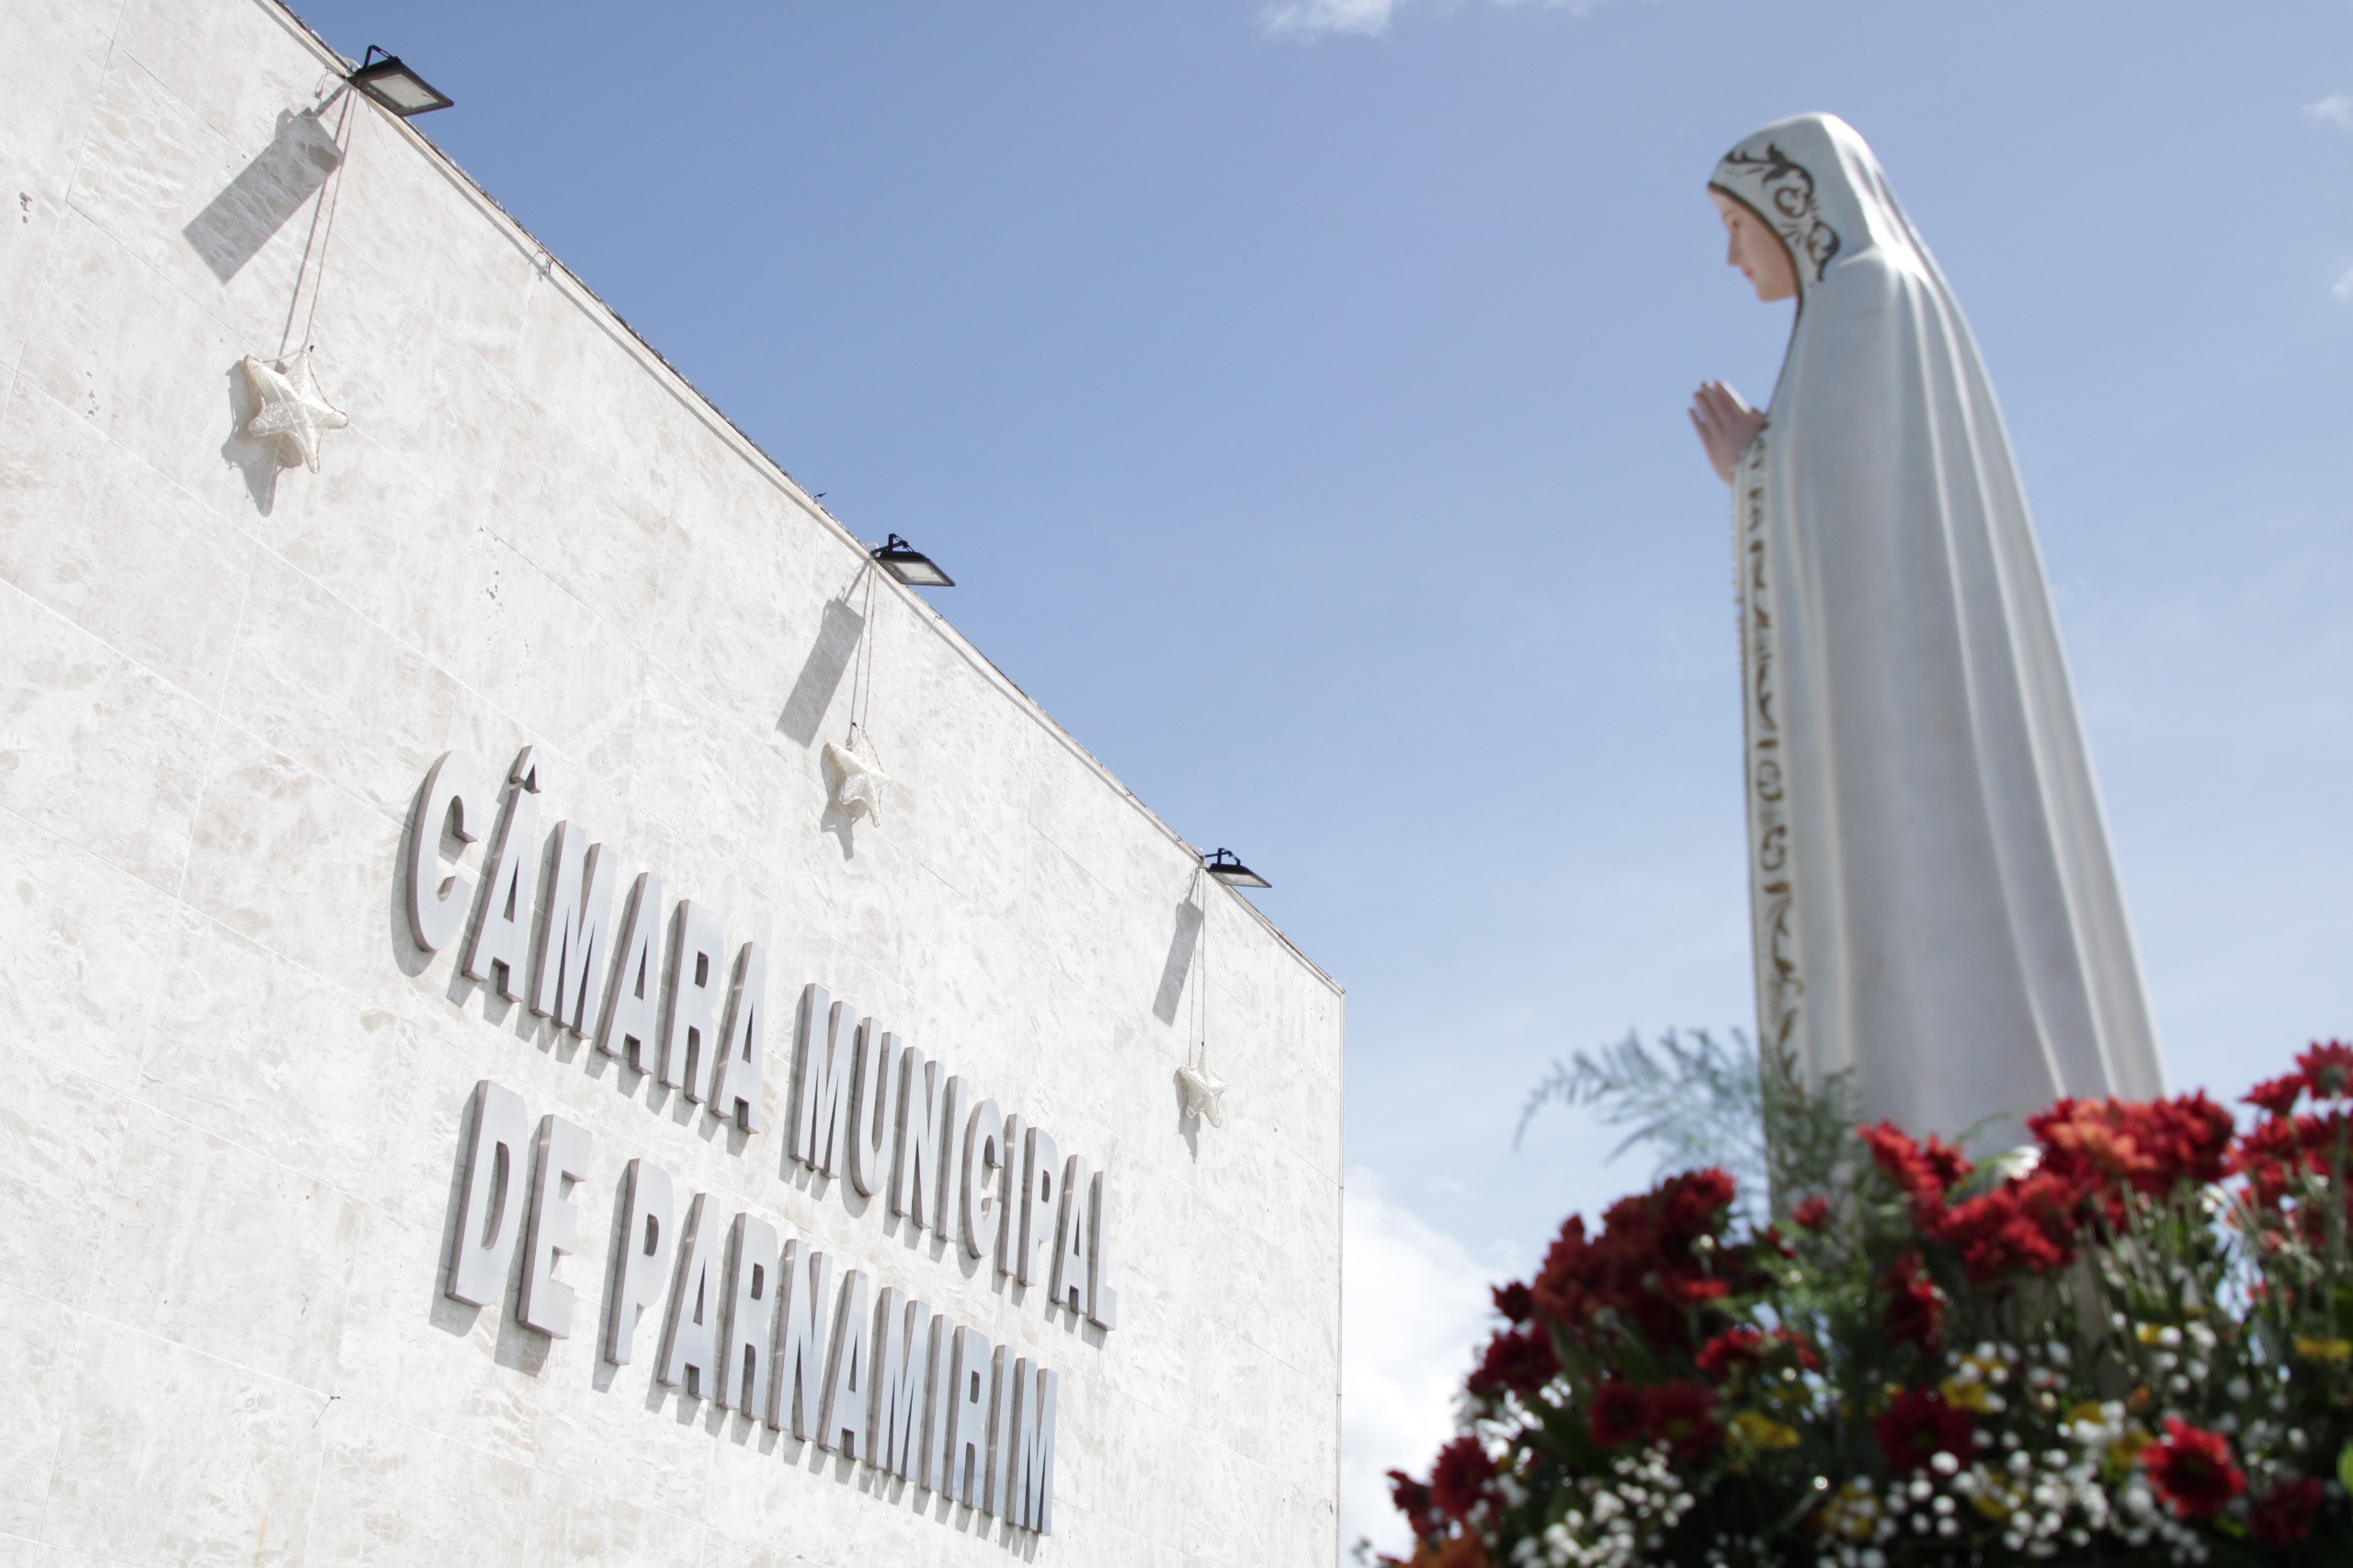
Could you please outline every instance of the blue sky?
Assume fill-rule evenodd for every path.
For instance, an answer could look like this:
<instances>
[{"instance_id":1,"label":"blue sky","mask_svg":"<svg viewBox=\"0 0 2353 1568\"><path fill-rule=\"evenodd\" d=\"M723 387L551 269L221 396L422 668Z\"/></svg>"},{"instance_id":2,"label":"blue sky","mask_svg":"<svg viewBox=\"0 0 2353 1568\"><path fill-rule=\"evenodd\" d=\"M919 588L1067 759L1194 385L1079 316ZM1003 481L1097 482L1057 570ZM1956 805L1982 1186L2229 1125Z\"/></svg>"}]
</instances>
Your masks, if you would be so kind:
<instances>
[{"instance_id":1,"label":"blue sky","mask_svg":"<svg viewBox=\"0 0 2353 1568\"><path fill-rule=\"evenodd\" d=\"M1789 322L1728 273L1702 181L1723 147L1769 118L1833 109L1870 137L1969 310L2006 408L2043 543L2174 1079L2234 1094L2310 1036L2353 1031L2353 9L2341 2L1957 4L1352 0L688 6L309 0L302 14L347 55L384 43L459 101L420 125L856 531L907 534L959 577L939 608L1183 834L1235 847L1278 883L1260 904L1350 989L1349 1153L1380 1278L1351 1268L1353 1343L1445 1348L1476 1329L1452 1273L1524 1269L1560 1220L1643 1176L1565 1115L1510 1150L1517 1105L1551 1056L1643 1028L1744 1025L1749 1016L1728 522L1680 410L1704 377L1767 396ZM1356 1451L1418 1443L1427 1410L1350 1427ZM1247 1096L1247 1042L1228 1041L1219 1064Z\"/></svg>"}]
</instances>

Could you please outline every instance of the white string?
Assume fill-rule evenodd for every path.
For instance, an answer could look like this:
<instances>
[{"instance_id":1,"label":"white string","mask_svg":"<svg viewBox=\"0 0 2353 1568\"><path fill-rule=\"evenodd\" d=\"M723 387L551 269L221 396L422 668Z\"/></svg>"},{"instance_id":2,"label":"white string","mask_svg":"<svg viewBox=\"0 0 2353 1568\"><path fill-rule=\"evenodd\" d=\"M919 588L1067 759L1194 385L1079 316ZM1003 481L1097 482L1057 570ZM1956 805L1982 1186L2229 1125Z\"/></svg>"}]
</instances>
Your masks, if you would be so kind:
<instances>
[{"instance_id":1,"label":"white string","mask_svg":"<svg viewBox=\"0 0 2353 1568\"><path fill-rule=\"evenodd\" d=\"M857 671L853 680L851 733L853 741L862 733L872 744L865 723L870 709L875 642L877 630L874 616L876 568L870 560L860 574L866 578Z\"/></svg>"},{"instance_id":2,"label":"white string","mask_svg":"<svg viewBox=\"0 0 2353 1568\"><path fill-rule=\"evenodd\" d=\"M1197 938L1195 960L1194 1031L1193 1066L1198 1071L1206 1073L1206 1044L1208 1016L1209 965L1208 961L1210 902L1206 891L1208 883L1204 869L1197 866L1192 893L1201 912L1200 930Z\"/></svg>"},{"instance_id":3,"label":"white string","mask_svg":"<svg viewBox=\"0 0 2353 1568\"><path fill-rule=\"evenodd\" d=\"M305 322L304 341L306 347L314 324L319 295L323 287L324 261L344 176L349 162L349 142L357 129L352 115L357 95L347 97L330 143L337 147L338 161L331 178L334 189L330 193L324 185L313 208L311 229L306 237L277 358L280 363L286 358L295 313L300 308L300 295L306 279L313 286L311 313ZM347 89L341 86L326 102L344 95ZM319 242L314 255L313 240Z\"/></svg>"},{"instance_id":4,"label":"white string","mask_svg":"<svg viewBox=\"0 0 2353 1568\"><path fill-rule=\"evenodd\" d=\"M336 139L339 149L339 162L334 176L335 187L327 206L325 229L321 240L317 261L318 275L313 285L313 299L309 315L306 319L303 347L307 348L310 345L324 286L326 256L339 204L340 193L351 158L351 147L356 142L356 121L352 112L358 95L353 95L346 99L342 119L337 127Z\"/></svg>"}]
</instances>

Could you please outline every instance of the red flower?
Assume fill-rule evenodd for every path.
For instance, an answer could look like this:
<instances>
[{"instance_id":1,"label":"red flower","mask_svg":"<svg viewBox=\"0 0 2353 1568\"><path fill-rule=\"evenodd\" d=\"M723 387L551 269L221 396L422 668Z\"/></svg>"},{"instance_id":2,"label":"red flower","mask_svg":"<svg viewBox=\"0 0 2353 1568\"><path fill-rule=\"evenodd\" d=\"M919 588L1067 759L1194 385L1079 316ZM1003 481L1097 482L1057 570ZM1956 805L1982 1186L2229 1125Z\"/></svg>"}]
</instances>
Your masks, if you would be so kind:
<instances>
[{"instance_id":1,"label":"red flower","mask_svg":"<svg viewBox=\"0 0 2353 1568\"><path fill-rule=\"evenodd\" d=\"M1735 1369L1748 1369L1763 1364L1767 1342L1763 1334L1752 1328L1736 1327L1718 1335L1702 1347L1696 1358L1697 1369L1712 1381L1722 1384Z\"/></svg>"},{"instance_id":2,"label":"red flower","mask_svg":"<svg viewBox=\"0 0 2353 1568\"><path fill-rule=\"evenodd\" d=\"M2248 1195L2257 1209L2273 1215L2287 1214L2291 1199L2295 1206L2292 1222L2311 1241L2318 1244L2326 1235L2325 1205L2313 1203L2305 1187L2306 1177L2329 1178L2340 1140L2353 1139L2346 1110L2333 1109L2324 1115L2272 1117L2256 1125L2241 1139L2232 1159L2232 1169L2248 1178ZM2285 1239L2274 1233L2262 1238L2265 1245L2278 1246Z\"/></svg>"},{"instance_id":3,"label":"red flower","mask_svg":"<svg viewBox=\"0 0 2353 1568\"><path fill-rule=\"evenodd\" d=\"M1796 1224L1806 1231L1818 1233L1828 1224L1832 1213L1831 1205L1825 1198L1818 1195L1805 1199L1798 1205L1791 1217Z\"/></svg>"},{"instance_id":4,"label":"red flower","mask_svg":"<svg viewBox=\"0 0 2353 1568\"><path fill-rule=\"evenodd\" d=\"M2309 1085L2302 1074L2292 1074L2259 1083L2242 1098L2242 1103L2253 1105L2275 1117L2288 1116Z\"/></svg>"},{"instance_id":5,"label":"red flower","mask_svg":"<svg viewBox=\"0 0 2353 1568\"><path fill-rule=\"evenodd\" d=\"M1714 1393L1703 1384L1678 1379L1648 1392L1645 1399L1648 1436L1668 1442L1673 1457L1687 1463L1701 1461L1722 1447L1726 1437L1717 1418Z\"/></svg>"},{"instance_id":6,"label":"red flower","mask_svg":"<svg viewBox=\"0 0 2353 1568\"><path fill-rule=\"evenodd\" d=\"M2227 1440L2220 1435L2193 1426L2174 1416L2165 1418L2165 1438L2143 1449L2140 1459L2159 1495L2181 1517L2198 1521L2214 1517L2230 1500L2245 1494L2246 1478L2233 1460Z\"/></svg>"},{"instance_id":7,"label":"red flower","mask_svg":"<svg viewBox=\"0 0 2353 1568\"><path fill-rule=\"evenodd\" d=\"M1602 1383L1587 1409L1587 1426L1593 1440L1604 1447L1612 1448L1643 1438L1648 1427L1647 1412L1642 1391L1620 1380L1613 1379Z\"/></svg>"},{"instance_id":8,"label":"red flower","mask_svg":"<svg viewBox=\"0 0 2353 1568\"><path fill-rule=\"evenodd\" d=\"M1891 1298L1884 1321L1891 1338L1931 1354L1941 1348L1946 1295L1927 1274L1918 1252L1910 1252L1898 1258L1880 1282Z\"/></svg>"},{"instance_id":9,"label":"red flower","mask_svg":"<svg viewBox=\"0 0 2353 1568\"><path fill-rule=\"evenodd\" d=\"M1512 1324L1525 1324L1534 1312L1534 1300L1528 1284L1516 1281L1506 1285L1492 1288L1491 1294L1495 1310Z\"/></svg>"},{"instance_id":10,"label":"red flower","mask_svg":"<svg viewBox=\"0 0 2353 1568\"><path fill-rule=\"evenodd\" d=\"M1587 1411L1587 1429L1596 1442L1613 1449L1633 1441L1666 1441L1675 1459L1689 1463L1702 1460L1724 1446L1725 1434L1718 1417L1715 1392L1703 1383L1677 1379L1647 1390L1614 1378L1600 1387Z\"/></svg>"},{"instance_id":11,"label":"red flower","mask_svg":"<svg viewBox=\"0 0 2353 1568\"><path fill-rule=\"evenodd\" d=\"M1893 1470L1901 1475L1927 1467L1935 1454L1943 1451L1964 1462L1974 1454L1975 1422L1969 1413L1949 1405L1937 1391L1915 1388L1904 1390L1874 1423L1874 1431Z\"/></svg>"},{"instance_id":12,"label":"red flower","mask_svg":"<svg viewBox=\"0 0 2353 1568\"><path fill-rule=\"evenodd\" d=\"M2086 1193L2104 1197L2112 1218L2121 1215L2118 1196L2126 1186L2152 1197L2166 1197L2184 1182L2204 1184L2222 1179L2234 1127L2230 1113L2200 1094L2144 1102L2063 1100L2027 1121L2042 1146L2039 1171Z\"/></svg>"},{"instance_id":13,"label":"red flower","mask_svg":"<svg viewBox=\"0 0 2353 1568\"><path fill-rule=\"evenodd\" d=\"M1736 1372L1756 1369L1783 1357L1803 1369L1818 1370L1822 1363L1812 1345L1802 1336L1784 1328L1767 1334L1752 1328L1736 1327L1716 1336L1701 1348L1695 1360L1699 1370L1711 1381L1722 1385Z\"/></svg>"},{"instance_id":14,"label":"red flower","mask_svg":"<svg viewBox=\"0 0 2353 1568\"><path fill-rule=\"evenodd\" d=\"M2353 1048L2333 1040L2325 1042L2315 1042L2297 1057L2297 1064L2301 1074L2315 1097L2338 1098L2347 1097L2349 1088L2353 1088Z\"/></svg>"},{"instance_id":15,"label":"red flower","mask_svg":"<svg viewBox=\"0 0 2353 1568\"><path fill-rule=\"evenodd\" d=\"M1515 1328L1499 1332L1491 1339L1480 1365L1467 1380L1472 1393L1484 1395L1508 1389L1531 1398L1561 1370L1547 1331Z\"/></svg>"},{"instance_id":16,"label":"red flower","mask_svg":"<svg viewBox=\"0 0 2353 1568\"><path fill-rule=\"evenodd\" d=\"M2073 1261L2075 1189L2052 1173L2039 1170L2021 1179L2008 1182L1992 1191L1925 1217L1923 1230L1958 1252L1972 1282L1984 1285L2012 1272L2051 1273Z\"/></svg>"},{"instance_id":17,"label":"red flower","mask_svg":"<svg viewBox=\"0 0 2353 1568\"><path fill-rule=\"evenodd\" d=\"M1733 1176L1720 1168L1712 1167L1672 1176L1656 1190L1662 1212L1659 1228L1665 1237L1685 1242L1718 1233L1737 1194Z\"/></svg>"},{"instance_id":18,"label":"red flower","mask_svg":"<svg viewBox=\"0 0 2353 1568\"><path fill-rule=\"evenodd\" d=\"M1920 1208L1932 1209L1941 1204L1949 1192L1974 1169L1962 1153L1932 1135L1923 1145L1889 1120L1858 1131L1882 1171Z\"/></svg>"},{"instance_id":19,"label":"red flower","mask_svg":"<svg viewBox=\"0 0 2353 1568\"><path fill-rule=\"evenodd\" d=\"M1390 1482L1392 1504L1404 1517L1415 1539L1427 1539L1437 1534L1441 1527L1435 1512L1431 1486L1415 1480L1404 1471L1392 1469L1386 1473Z\"/></svg>"},{"instance_id":20,"label":"red flower","mask_svg":"<svg viewBox=\"0 0 2353 1568\"><path fill-rule=\"evenodd\" d=\"M1467 1520L1473 1509L1483 1500L1486 1487L1498 1472L1494 1462L1475 1437L1465 1434L1447 1445L1438 1452L1429 1484L1430 1496L1440 1510L1458 1521Z\"/></svg>"},{"instance_id":21,"label":"red flower","mask_svg":"<svg viewBox=\"0 0 2353 1568\"><path fill-rule=\"evenodd\" d=\"M1671 1176L1653 1191L1622 1199L1605 1212L1600 1235L1589 1237L1582 1216L1574 1216L1563 1225L1530 1290L1536 1313L1551 1324L1575 1335L1587 1335L1605 1312L1636 1331L1654 1348L1679 1349L1692 1342L1693 1308L1746 1286L1756 1274L1750 1247L1722 1244L1735 1189L1731 1177L1718 1169Z\"/></svg>"},{"instance_id":22,"label":"red flower","mask_svg":"<svg viewBox=\"0 0 2353 1568\"><path fill-rule=\"evenodd\" d=\"M2323 1483L2313 1478L2299 1478L2279 1482L2254 1505L2249 1522L2253 1535L2263 1545L2282 1549L2306 1539L2324 1496Z\"/></svg>"}]
</instances>

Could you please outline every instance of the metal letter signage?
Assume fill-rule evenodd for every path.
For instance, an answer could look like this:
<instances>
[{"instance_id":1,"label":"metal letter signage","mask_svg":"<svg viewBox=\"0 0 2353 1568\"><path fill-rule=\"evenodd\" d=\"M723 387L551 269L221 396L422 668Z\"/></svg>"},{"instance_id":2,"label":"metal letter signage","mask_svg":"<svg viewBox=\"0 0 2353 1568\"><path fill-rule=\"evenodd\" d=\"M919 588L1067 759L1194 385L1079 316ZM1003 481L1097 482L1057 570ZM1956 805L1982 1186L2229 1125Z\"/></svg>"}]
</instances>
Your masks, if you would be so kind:
<instances>
[{"instance_id":1,"label":"metal letter signage","mask_svg":"<svg viewBox=\"0 0 2353 1568\"><path fill-rule=\"evenodd\" d=\"M524 1207L525 1185L524 1153L529 1128L522 1099L513 1092L486 1079L476 1085L462 1195L454 1234L446 1293L454 1300L479 1307L497 1302L504 1290Z\"/></svg>"},{"instance_id":2,"label":"metal letter signage","mask_svg":"<svg viewBox=\"0 0 2353 1568\"><path fill-rule=\"evenodd\" d=\"M471 755L460 750L445 754L427 774L411 841L408 908L411 929L419 946L430 953L449 945L462 930L472 889L454 876L442 875L443 850L448 837L460 840L460 848L478 839L489 824L492 803L482 789Z\"/></svg>"},{"instance_id":3,"label":"metal letter signage","mask_svg":"<svg viewBox=\"0 0 2353 1568\"><path fill-rule=\"evenodd\" d=\"M650 1160L631 1158L623 1173L604 1304L602 1361L627 1367L646 1344L656 1385L745 1415L1040 1535L1051 1531L1057 1373L938 1312L900 1286L873 1280L717 1193L687 1191ZM626 1092L651 1075L666 1090L647 1103L722 1149L740 1153L767 1132L767 948L758 939L728 944L718 914L638 869L624 903L619 856L569 819L542 839L538 805L544 768L525 747L498 801L467 752L449 751L426 773L402 861L409 932L428 955L463 940L460 972L573 1036L590 1039ZM795 1165L857 1195L848 1207L934 1235L1014 1293L1105 1331L1115 1325L1117 1293L1108 1280L1108 1176L870 1015L813 982L802 987L779 1084L782 1156L769 1169L781 1177ZM579 1302L565 1263L577 1246L592 1135L563 1115L531 1120L521 1096L487 1077L475 1085L461 1134L460 1199L448 1248L444 1293L499 1312L521 1248L516 1322L553 1339L571 1335ZM491 832L496 831L478 880L462 877L460 863Z\"/></svg>"}]
</instances>

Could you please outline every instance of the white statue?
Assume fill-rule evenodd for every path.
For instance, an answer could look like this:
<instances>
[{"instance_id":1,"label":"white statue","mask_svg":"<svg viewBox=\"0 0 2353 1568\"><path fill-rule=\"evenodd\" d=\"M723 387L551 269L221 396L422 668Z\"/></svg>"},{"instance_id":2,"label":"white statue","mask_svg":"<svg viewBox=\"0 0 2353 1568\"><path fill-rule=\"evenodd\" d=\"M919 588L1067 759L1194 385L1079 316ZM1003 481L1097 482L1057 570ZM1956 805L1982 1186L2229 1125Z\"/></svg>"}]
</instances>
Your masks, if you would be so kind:
<instances>
[{"instance_id":1,"label":"white statue","mask_svg":"<svg viewBox=\"0 0 2353 1568\"><path fill-rule=\"evenodd\" d=\"M1770 407L1753 411L1722 382L1701 388L1690 415L1717 473L1732 484L1740 591L1752 908L1760 1038L1791 1053L1807 1081L1847 1068L1865 1115L1951 1135L1984 1121L1989 1138L2017 1140L2016 1119L2063 1096L2163 1094L2163 1069L2029 514L1992 388L1955 296L1862 138L1835 116L1805 115L1769 125L1740 142L1717 166L1709 187L1730 234L1730 257L1766 301L1797 298L1797 317Z\"/></svg>"}]
</instances>

